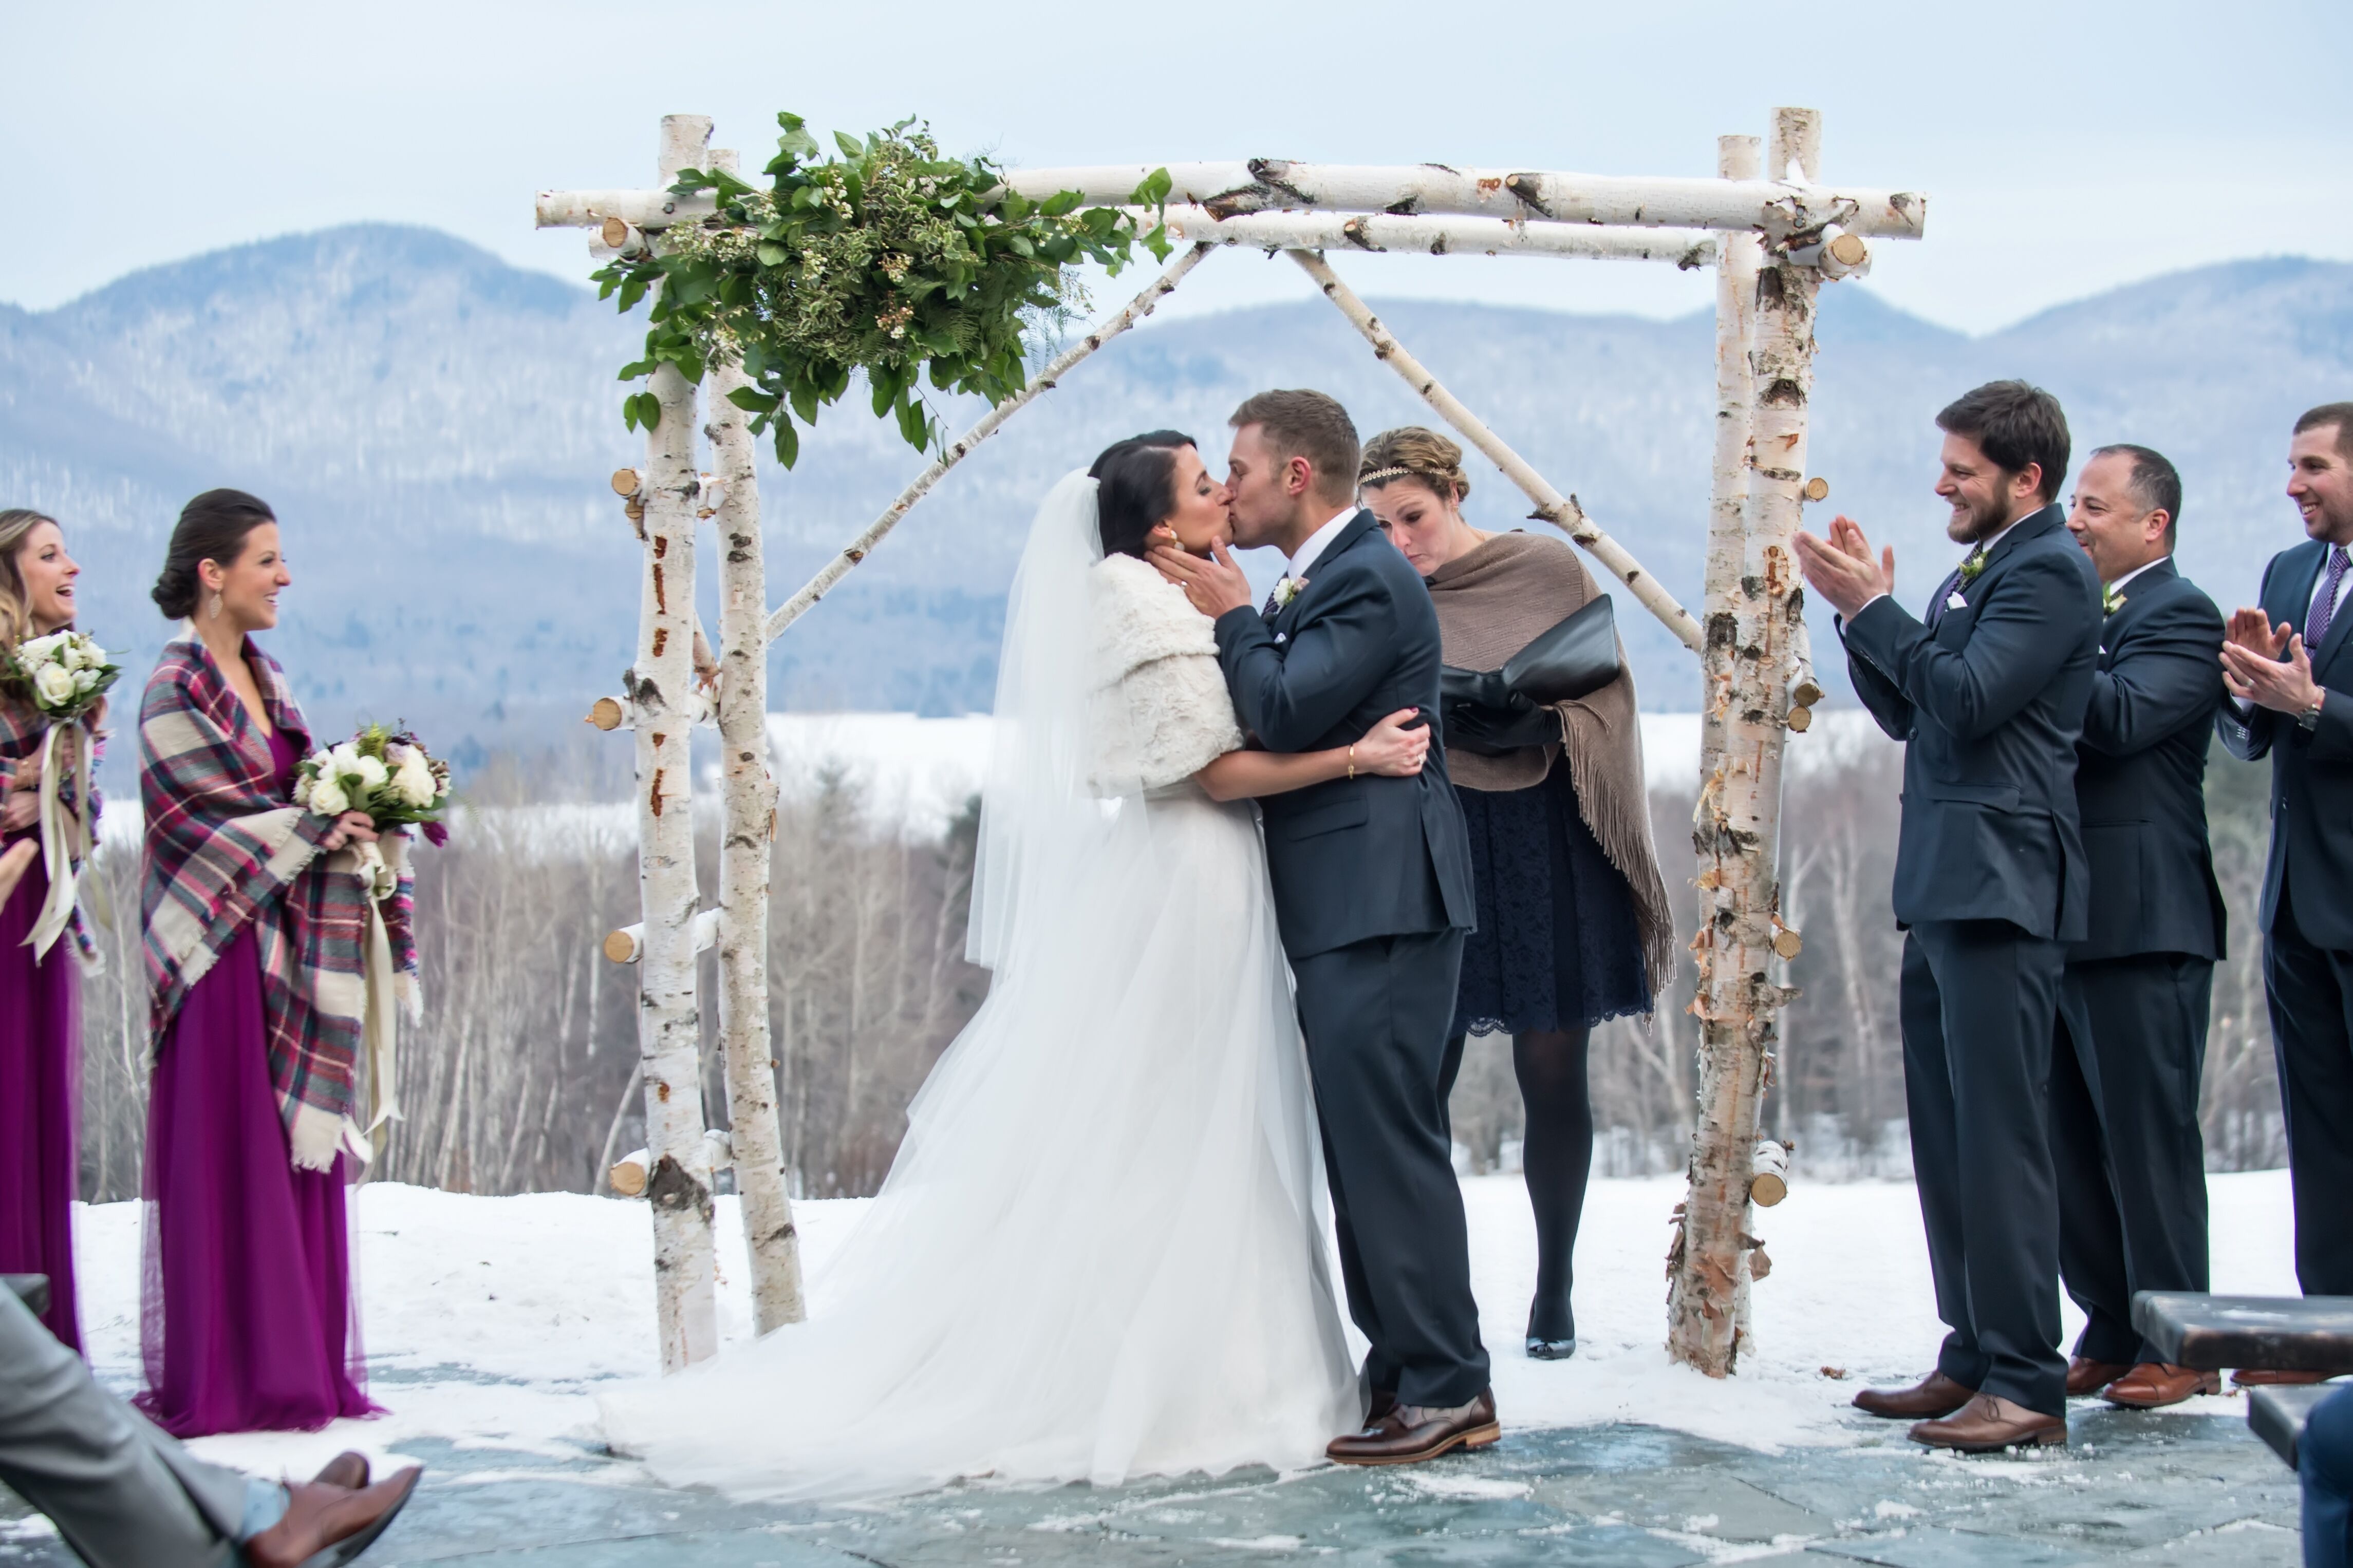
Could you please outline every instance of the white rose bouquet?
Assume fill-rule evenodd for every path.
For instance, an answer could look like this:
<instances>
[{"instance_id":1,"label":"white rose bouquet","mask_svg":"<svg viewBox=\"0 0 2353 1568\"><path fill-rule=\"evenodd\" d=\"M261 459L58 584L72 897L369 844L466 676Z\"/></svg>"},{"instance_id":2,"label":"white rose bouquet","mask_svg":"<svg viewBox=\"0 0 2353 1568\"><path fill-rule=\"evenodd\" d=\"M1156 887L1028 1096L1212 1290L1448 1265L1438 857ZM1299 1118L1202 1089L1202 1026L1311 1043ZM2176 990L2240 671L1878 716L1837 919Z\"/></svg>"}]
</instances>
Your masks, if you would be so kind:
<instances>
[{"instance_id":1,"label":"white rose bouquet","mask_svg":"<svg viewBox=\"0 0 2353 1568\"><path fill-rule=\"evenodd\" d=\"M419 826L427 840L438 845L447 840L441 819L449 791L448 764L432 757L414 736L370 724L349 740L301 761L293 791L294 802L330 818L353 810L366 814L378 829Z\"/></svg>"},{"instance_id":2,"label":"white rose bouquet","mask_svg":"<svg viewBox=\"0 0 2353 1568\"><path fill-rule=\"evenodd\" d=\"M87 718L119 678L120 669L93 638L69 629L22 641L0 668L0 675L27 696L35 708L47 719L59 725Z\"/></svg>"}]
</instances>

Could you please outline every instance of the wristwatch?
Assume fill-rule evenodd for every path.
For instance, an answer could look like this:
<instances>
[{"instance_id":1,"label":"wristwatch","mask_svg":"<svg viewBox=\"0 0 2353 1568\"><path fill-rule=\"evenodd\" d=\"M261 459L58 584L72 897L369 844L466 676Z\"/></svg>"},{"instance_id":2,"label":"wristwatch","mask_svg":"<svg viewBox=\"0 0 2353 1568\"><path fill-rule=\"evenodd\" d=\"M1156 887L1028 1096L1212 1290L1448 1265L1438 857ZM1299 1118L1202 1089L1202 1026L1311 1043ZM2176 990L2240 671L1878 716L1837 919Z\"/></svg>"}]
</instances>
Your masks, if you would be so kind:
<instances>
[{"instance_id":1,"label":"wristwatch","mask_svg":"<svg viewBox=\"0 0 2353 1568\"><path fill-rule=\"evenodd\" d=\"M2325 695L2324 691L2316 694L2316 701L2296 715L2296 721L2300 729L2307 734L2316 733Z\"/></svg>"}]
</instances>

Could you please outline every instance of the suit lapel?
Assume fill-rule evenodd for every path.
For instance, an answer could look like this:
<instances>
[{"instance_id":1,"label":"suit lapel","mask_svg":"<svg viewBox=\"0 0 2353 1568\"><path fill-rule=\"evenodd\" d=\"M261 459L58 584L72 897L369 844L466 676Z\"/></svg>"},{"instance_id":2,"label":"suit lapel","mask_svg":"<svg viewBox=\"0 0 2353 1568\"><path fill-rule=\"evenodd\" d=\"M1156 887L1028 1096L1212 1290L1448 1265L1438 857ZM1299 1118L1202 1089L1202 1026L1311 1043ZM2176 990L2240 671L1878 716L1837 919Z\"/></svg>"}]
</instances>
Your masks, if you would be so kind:
<instances>
[{"instance_id":1,"label":"suit lapel","mask_svg":"<svg viewBox=\"0 0 2353 1568\"><path fill-rule=\"evenodd\" d=\"M1350 521L1310 564L1304 580L1306 586L1293 595L1290 602L1280 608L1271 626L1278 637L1287 638L1312 596L1319 574L1335 563L1342 553L1355 545L1367 533L1376 530L1378 524L1368 510L1359 509Z\"/></svg>"},{"instance_id":2,"label":"suit lapel","mask_svg":"<svg viewBox=\"0 0 2353 1568\"><path fill-rule=\"evenodd\" d=\"M2101 668L2106 668L2106 661L2127 629L2130 623L2157 595L2160 584L2176 578L2178 573L2169 557L2151 564L2123 587L2124 603L2115 614L2104 619L2101 639Z\"/></svg>"},{"instance_id":3,"label":"suit lapel","mask_svg":"<svg viewBox=\"0 0 2353 1568\"><path fill-rule=\"evenodd\" d=\"M2327 552L2325 546L2297 546L2299 558L2289 571L2283 574L2274 588L2274 598L2264 605L2274 625L2284 622L2301 634Z\"/></svg>"}]
</instances>

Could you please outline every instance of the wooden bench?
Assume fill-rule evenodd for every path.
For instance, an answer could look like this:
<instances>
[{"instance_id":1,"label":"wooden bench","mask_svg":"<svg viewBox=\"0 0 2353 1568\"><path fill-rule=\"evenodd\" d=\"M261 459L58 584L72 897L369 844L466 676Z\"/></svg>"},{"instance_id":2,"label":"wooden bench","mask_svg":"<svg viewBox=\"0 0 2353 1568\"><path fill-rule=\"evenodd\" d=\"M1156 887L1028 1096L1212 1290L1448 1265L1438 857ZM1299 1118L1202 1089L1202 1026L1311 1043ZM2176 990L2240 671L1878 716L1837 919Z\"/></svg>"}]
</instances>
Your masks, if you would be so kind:
<instances>
[{"instance_id":1,"label":"wooden bench","mask_svg":"<svg viewBox=\"0 0 2353 1568\"><path fill-rule=\"evenodd\" d=\"M2139 1292L2133 1304L2133 1325L2169 1363L2203 1370L2240 1369L2337 1373L2353 1367L2353 1297L2295 1298L2223 1296L2180 1292ZM2249 1426L2291 1468L2295 1467L2304 1425L2314 1406L2338 1388L2329 1384L2255 1386L2247 1390Z\"/></svg>"}]
</instances>

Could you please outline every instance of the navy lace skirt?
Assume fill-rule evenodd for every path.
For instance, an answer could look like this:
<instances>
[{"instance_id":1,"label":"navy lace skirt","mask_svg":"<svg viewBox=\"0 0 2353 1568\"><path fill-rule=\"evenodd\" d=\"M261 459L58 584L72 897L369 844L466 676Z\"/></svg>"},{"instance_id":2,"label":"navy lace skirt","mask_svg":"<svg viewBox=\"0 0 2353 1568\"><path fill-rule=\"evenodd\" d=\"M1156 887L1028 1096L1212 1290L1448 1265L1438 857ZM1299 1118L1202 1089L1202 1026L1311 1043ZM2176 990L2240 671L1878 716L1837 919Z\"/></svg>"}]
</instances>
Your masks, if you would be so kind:
<instances>
[{"instance_id":1,"label":"navy lace skirt","mask_svg":"<svg viewBox=\"0 0 2353 1568\"><path fill-rule=\"evenodd\" d=\"M1453 1033L1567 1031L1651 1008L1632 895L1624 875L1610 864L1580 815L1569 768L1562 759L1541 784L1516 791L1491 793L1457 786L1470 839L1479 928L1465 941Z\"/></svg>"}]
</instances>

